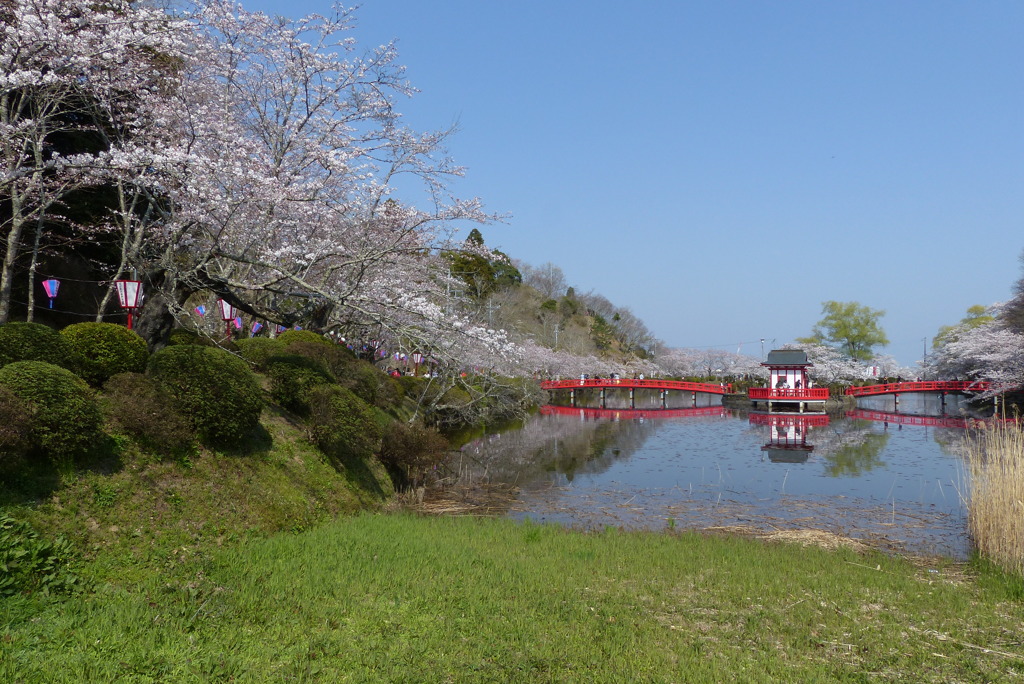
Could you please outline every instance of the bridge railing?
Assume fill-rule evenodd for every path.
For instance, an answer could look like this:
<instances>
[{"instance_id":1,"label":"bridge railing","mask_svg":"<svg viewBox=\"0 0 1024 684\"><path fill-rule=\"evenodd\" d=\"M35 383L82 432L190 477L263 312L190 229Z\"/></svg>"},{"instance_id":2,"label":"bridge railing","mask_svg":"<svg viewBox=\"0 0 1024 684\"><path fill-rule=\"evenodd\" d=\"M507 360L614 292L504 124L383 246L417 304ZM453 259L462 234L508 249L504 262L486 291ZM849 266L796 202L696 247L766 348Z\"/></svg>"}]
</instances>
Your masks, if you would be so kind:
<instances>
[{"instance_id":1,"label":"bridge railing","mask_svg":"<svg viewBox=\"0 0 1024 684\"><path fill-rule=\"evenodd\" d=\"M940 391L945 392L954 391L975 393L987 391L992 388L992 383L983 381L915 381L912 382L889 383L848 388L846 394L852 396L863 396L892 393Z\"/></svg>"},{"instance_id":2,"label":"bridge railing","mask_svg":"<svg viewBox=\"0 0 1024 684\"><path fill-rule=\"evenodd\" d=\"M823 388L752 388L748 389L748 398L752 400L810 401L826 401L829 397L829 389L825 387Z\"/></svg>"},{"instance_id":3,"label":"bridge railing","mask_svg":"<svg viewBox=\"0 0 1024 684\"><path fill-rule=\"evenodd\" d=\"M629 389L643 388L724 394L731 391L732 387L730 383L719 384L657 379L605 378L589 378L585 379L549 380L541 382L541 388L547 390L561 389L602 388L612 389L616 388Z\"/></svg>"}]
</instances>

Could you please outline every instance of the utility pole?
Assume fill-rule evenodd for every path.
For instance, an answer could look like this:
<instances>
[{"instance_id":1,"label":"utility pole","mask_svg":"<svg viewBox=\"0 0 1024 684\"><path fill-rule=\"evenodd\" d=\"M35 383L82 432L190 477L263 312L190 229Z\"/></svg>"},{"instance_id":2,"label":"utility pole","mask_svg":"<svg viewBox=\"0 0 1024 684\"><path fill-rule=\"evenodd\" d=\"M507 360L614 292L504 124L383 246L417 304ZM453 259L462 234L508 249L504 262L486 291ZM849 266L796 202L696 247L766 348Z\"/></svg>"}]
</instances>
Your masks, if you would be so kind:
<instances>
[{"instance_id":1,"label":"utility pole","mask_svg":"<svg viewBox=\"0 0 1024 684\"><path fill-rule=\"evenodd\" d=\"M927 336L923 338L923 349L922 372L922 379L927 381L927 340L928 340Z\"/></svg>"}]
</instances>

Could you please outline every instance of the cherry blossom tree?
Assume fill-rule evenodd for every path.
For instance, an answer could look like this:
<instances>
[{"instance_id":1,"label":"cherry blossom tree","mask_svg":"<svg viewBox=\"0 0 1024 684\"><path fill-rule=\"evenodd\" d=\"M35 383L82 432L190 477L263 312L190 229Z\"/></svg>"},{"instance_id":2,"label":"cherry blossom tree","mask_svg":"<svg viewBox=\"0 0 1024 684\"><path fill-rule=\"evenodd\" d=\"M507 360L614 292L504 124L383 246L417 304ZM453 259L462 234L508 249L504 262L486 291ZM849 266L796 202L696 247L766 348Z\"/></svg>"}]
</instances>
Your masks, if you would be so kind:
<instances>
[{"instance_id":1,"label":"cherry blossom tree","mask_svg":"<svg viewBox=\"0 0 1024 684\"><path fill-rule=\"evenodd\" d=\"M337 331L350 339L387 337L410 349L428 349L435 355L477 354L475 345L484 343L493 355L509 352L503 335L478 325L452 307L448 294L453 281L438 253L448 246L455 222L488 220L477 200L462 201L446 195L446 181L463 173L444 156L444 143L451 131L418 134L403 126L393 100L413 94L391 44L357 54L348 11L293 21L247 12L229 3L216 1L192 7L184 16L193 33L176 69L176 81L150 98L144 133L112 143L98 172L125 190L108 226L121 234L122 256L117 270L138 269L148 294L137 329L155 344L192 308L186 303L198 294L227 300L247 314L277 323ZM397 178L408 176L422 181L421 207L399 200L395 190Z\"/></svg>"},{"instance_id":2,"label":"cherry blossom tree","mask_svg":"<svg viewBox=\"0 0 1024 684\"><path fill-rule=\"evenodd\" d=\"M804 344L800 345L790 344L783 347L785 349L802 349L807 353L808 359L813 365L808 370L808 374L819 384L830 384L842 382L850 382L863 379L866 375L866 368L864 364L853 359L849 356L833 347L822 344Z\"/></svg>"},{"instance_id":3,"label":"cherry blossom tree","mask_svg":"<svg viewBox=\"0 0 1024 684\"><path fill-rule=\"evenodd\" d=\"M6 322L10 315L12 284L18 259L29 249L35 260L42 230L52 221L64 197L87 181L81 167L94 165L97 152L103 151L102 131L128 125L124 115L132 111L135 95L150 88L163 71L154 56L172 54L177 48L177 27L164 13L118 0L94 4L79 0L9 0L0 7L0 163L0 220L6 247L0 274L0 322ZM79 153L77 163L68 163L64 158L70 149ZM34 228L34 236L25 235Z\"/></svg>"},{"instance_id":4,"label":"cherry blossom tree","mask_svg":"<svg viewBox=\"0 0 1024 684\"><path fill-rule=\"evenodd\" d=\"M929 358L929 372L937 377L982 380L994 383L997 387L995 391L1001 391L1008 387L1019 387L1024 384L1024 336L998 318L999 306L989 310L997 318L989 323L978 325L963 324L954 328L946 337L947 341Z\"/></svg>"},{"instance_id":5,"label":"cherry blossom tree","mask_svg":"<svg viewBox=\"0 0 1024 684\"><path fill-rule=\"evenodd\" d=\"M754 357L718 349L667 348L658 354L655 360L658 366L665 374L683 377L704 377L735 378L748 377L767 378L767 370Z\"/></svg>"}]
</instances>

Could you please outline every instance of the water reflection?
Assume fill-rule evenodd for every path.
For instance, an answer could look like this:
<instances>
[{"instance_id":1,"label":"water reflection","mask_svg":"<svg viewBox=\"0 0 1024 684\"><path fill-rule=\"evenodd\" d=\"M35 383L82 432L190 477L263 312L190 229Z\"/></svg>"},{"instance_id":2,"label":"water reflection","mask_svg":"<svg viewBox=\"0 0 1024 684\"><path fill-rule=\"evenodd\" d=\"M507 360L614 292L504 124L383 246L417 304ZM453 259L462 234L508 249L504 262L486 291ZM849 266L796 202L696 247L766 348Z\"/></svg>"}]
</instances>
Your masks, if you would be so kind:
<instances>
[{"instance_id":1,"label":"water reflection","mask_svg":"<svg viewBox=\"0 0 1024 684\"><path fill-rule=\"evenodd\" d=\"M813 414L765 413L753 412L748 415L751 425L762 425L768 428L768 440L761 448L772 462L781 463L801 463L807 461L810 453L815 446L807 441L809 432L816 427L828 426L830 417L826 414Z\"/></svg>"},{"instance_id":2,"label":"water reflection","mask_svg":"<svg viewBox=\"0 0 1024 684\"><path fill-rule=\"evenodd\" d=\"M966 512L960 492L966 492L966 473L954 444L963 431L922 425L824 415L779 417L725 410L637 411L549 408L532 417L519 429L487 435L463 447L451 486L434 496L484 501L491 512L585 527L615 526L661 529L670 523L678 527L743 526L761 529L816 528L859 538L883 539L910 551L938 552L960 557L967 555Z\"/></svg>"}]
</instances>

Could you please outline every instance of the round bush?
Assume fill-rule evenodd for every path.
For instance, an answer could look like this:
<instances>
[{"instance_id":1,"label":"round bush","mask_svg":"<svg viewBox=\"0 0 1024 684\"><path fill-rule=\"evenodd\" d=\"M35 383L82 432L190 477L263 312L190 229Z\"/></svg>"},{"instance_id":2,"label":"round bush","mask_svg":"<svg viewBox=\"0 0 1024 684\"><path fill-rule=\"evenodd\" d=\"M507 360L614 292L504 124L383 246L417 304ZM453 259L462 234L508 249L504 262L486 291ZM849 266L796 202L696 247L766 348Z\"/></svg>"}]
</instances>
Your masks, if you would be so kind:
<instances>
[{"instance_id":1,"label":"round bush","mask_svg":"<svg viewBox=\"0 0 1024 684\"><path fill-rule=\"evenodd\" d=\"M17 469L20 465L30 446L29 438L32 422L32 414L27 405L7 387L0 386L0 472L5 474Z\"/></svg>"},{"instance_id":2,"label":"round bush","mask_svg":"<svg viewBox=\"0 0 1024 684\"><path fill-rule=\"evenodd\" d=\"M193 446L195 435L189 423L174 407L173 399L163 391L156 380L140 373L129 372L115 375L104 384L105 403L110 420L153 452L167 456L187 453Z\"/></svg>"},{"instance_id":3,"label":"round bush","mask_svg":"<svg viewBox=\"0 0 1024 684\"><path fill-rule=\"evenodd\" d=\"M262 337L240 339L236 342L240 355L259 371L266 371L267 363L270 358L284 353L285 345L277 339Z\"/></svg>"},{"instance_id":4,"label":"round bush","mask_svg":"<svg viewBox=\"0 0 1024 684\"><path fill-rule=\"evenodd\" d=\"M349 390L336 385L323 385L310 390L310 438L328 456L336 459L367 458L377 451L381 442L382 430L370 407Z\"/></svg>"},{"instance_id":5,"label":"round bush","mask_svg":"<svg viewBox=\"0 0 1024 684\"><path fill-rule=\"evenodd\" d=\"M64 340L56 330L42 324L25 322L10 322L0 326L0 367L18 361L43 361L61 366L65 365L68 353Z\"/></svg>"},{"instance_id":6,"label":"round bush","mask_svg":"<svg viewBox=\"0 0 1024 684\"><path fill-rule=\"evenodd\" d=\"M388 377L371 364L364 361L360 361L347 368L345 374L339 378L339 383L349 388L358 396L369 404L379 406L387 405L387 401L382 401L385 395L382 386Z\"/></svg>"},{"instance_id":7,"label":"round bush","mask_svg":"<svg viewBox=\"0 0 1024 684\"><path fill-rule=\"evenodd\" d=\"M286 408L302 414L308 413L308 402L309 392L313 387L334 382L334 378L320 362L304 356L289 354L271 357L267 362L267 374L270 379L270 392L273 400Z\"/></svg>"},{"instance_id":8,"label":"round bush","mask_svg":"<svg viewBox=\"0 0 1024 684\"><path fill-rule=\"evenodd\" d=\"M32 447L52 458L83 455L102 438L102 416L94 394L85 381L69 371L49 363L37 361L19 361L0 368L0 383L27 405L33 416L28 436Z\"/></svg>"},{"instance_id":9,"label":"round bush","mask_svg":"<svg viewBox=\"0 0 1024 684\"><path fill-rule=\"evenodd\" d=\"M119 325L99 322L84 322L67 326L60 333L68 348L70 368L92 385L98 386L117 373L130 372L141 372L145 369L148 353L146 342L135 332Z\"/></svg>"},{"instance_id":10,"label":"round bush","mask_svg":"<svg viewBox=\"0 0 1024 684\"><path fill-rule=\"evenodd\" d=\"M169 333L167 345L170 346L186 344L194 344L198 343L199 336L196 331L184 328L175 328Z\"/></svg>"},{"instance_id":11,"label":"round bush","mask_svg":"<svg viewBox=\"0 0 1024 684\"><path fill-rule=\"evenodd\" d=\"M178 345L167 347L151 356L147 368L147 374L156 380L171 397L177 410L188 419L202 440L208 444L226 446L248 435L258 424L263 402L257 379L245 361L220 348L194 345Z\"/></svg>"},{"instance_id":12,"label":"round bush","mask_svg":"<svg viewBox=\"0 0 1024 684\"><path fill-rule=\"evenodd\" d=\"M188 345L217 346L217 344L210 338L201 334L197 331L185 328L175 328L169 333L167 346L182 345Z\"/></svg>"},{"instance_id":13,"label":"round bush","mask_svg":"<svg viewBox=\"0 0 1024 684\"><path fill-rule=\"evenodd\" d=\"M282 344L289 345L295 342L311 342L331 346L335 344L322 335L318 333L308 330L286 330L276 337Z\"/></svg>"}]
</instances>

